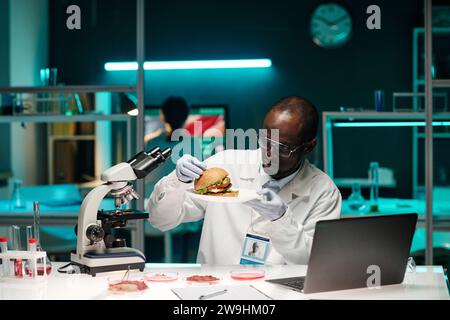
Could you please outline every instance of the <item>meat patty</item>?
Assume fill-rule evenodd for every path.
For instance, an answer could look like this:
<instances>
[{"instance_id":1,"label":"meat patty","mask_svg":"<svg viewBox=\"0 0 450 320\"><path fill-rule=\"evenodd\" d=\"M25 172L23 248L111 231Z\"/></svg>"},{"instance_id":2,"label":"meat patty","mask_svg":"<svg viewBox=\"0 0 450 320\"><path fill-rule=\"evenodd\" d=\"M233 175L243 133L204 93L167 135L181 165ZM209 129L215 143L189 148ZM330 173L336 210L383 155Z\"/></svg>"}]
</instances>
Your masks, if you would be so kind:
<instances>
[{"instance_id":1,"label":"meat patty","mask_svg":"<svg viewBox=\"0 0 450 320\"><path fill-rule=\"evenodd\" d=\"M232 184L231 183L228 179L228 181L227 183L223 183L219 185L214 185L207 188L207 192L222 192L230 188Z\"/></svg>"}]
</instances>

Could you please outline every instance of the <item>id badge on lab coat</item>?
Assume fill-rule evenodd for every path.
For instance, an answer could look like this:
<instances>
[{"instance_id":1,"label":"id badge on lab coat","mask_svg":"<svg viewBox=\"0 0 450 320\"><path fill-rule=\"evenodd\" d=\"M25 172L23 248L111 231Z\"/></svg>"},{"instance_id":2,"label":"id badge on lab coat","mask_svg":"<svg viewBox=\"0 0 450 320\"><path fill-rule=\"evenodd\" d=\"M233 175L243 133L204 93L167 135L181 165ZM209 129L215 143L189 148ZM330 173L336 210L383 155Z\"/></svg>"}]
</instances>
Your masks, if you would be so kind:
<instances>
[{"instance_id":1,"label":"id badge on lab coat","mask_svg":"<svg viewBox=\"0 0 450 320\"><path fill-rule=\"evenodd\" d=\"M262 236L253 234L247 233L245 239L241 255L240 263L241 265L248 264L264 264L269 254L271 244L270 239Z\"/></svg>"}]
</instances>

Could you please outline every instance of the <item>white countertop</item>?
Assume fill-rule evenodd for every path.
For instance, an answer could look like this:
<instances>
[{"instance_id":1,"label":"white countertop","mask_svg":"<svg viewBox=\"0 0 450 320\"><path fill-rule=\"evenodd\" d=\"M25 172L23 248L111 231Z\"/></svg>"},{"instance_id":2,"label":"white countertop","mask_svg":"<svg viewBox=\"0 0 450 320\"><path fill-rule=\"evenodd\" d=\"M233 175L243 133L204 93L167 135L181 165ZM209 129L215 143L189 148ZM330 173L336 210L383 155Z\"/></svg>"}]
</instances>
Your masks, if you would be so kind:
<instances>
[{"instance_id":1,"label":"white countertop","mask_svg":"<svg viewBox=\"0 0 450 320\"><path fill-rule=\"evenodd\" d=\"M147 264L144 272L171 272L175 271L179 273L179 279L173 282L165 283L147 283L149 287L143 294L112 294L108 292L108 277L121 277L125 272L103 273L93 277L83 274L63 274L56 272L57 267L61 266L65 263L53 263L53 273L45 280L32 280L0 279L0 299L80 299L84 300L103 299L133 299L156 300L178 299L171 289L191 286L183 281L184 277L196 274L210 274L221 277L220 285L237 285L250 284L274 299L293 299L297 300L312 299L416 299L442 299L449 300L449 295L442 267L438 266L418 266L415 273L406 273L404 284L385 286L375 290L366 288L311 294L306 295L262 280L248 281L240 281L231 279L229 275L231 270L242 269L244 266L215 266L191 264ZM302 276L306 274L306 265L284 265L282 266L261 266L266 272L266 278L276 278L296 276ZM143 273L132 271L129 278L142 277Z\"/></svg>"}]
</instances>

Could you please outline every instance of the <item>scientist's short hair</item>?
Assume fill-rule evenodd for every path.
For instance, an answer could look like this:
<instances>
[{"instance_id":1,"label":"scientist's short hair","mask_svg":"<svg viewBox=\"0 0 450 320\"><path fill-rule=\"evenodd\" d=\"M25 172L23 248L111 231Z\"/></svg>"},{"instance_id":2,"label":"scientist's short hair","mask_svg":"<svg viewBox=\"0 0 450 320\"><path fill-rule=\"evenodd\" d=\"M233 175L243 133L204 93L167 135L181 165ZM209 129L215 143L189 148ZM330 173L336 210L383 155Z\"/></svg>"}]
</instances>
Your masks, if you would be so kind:
<instances>
[{"instance_id":1,"label":"scientist's short hair","mask_svg":"<svg viewBox=\"0 0 450 320\"><path fill-rule=\"evenodd\" d=\"M172 131L177 129L182 128L188 116L189 112L189 106L184 98L180 97L171 96L164 101L161 109L167 123L171 125Z\"/></svg>"},{"instance_id":2,"label":"scientist's short hair","mask_svg":"<svg viewBox=\"0 0 450 320\"><path fill-rule=\"evenodd\" d=\"M319 116L318 112L316 108L310 101L303 97L297 96L289 96L279 100L271 107L267 113L275 112L286 112L290 114L298 116L302 120L299 124L299 137L305 141L309 141L316 138L318 129L319 120Z\"/></svg>"}]
</instances>

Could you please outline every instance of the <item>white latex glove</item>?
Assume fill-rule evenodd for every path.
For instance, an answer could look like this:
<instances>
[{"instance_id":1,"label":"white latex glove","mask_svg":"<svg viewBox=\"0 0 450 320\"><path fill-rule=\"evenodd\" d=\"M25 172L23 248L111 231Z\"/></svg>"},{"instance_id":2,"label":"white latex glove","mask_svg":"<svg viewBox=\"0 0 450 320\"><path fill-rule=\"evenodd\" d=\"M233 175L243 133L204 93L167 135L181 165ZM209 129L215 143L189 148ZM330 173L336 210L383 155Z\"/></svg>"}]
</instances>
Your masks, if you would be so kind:
<instances>
[{"instance_id":1,"label":"white latex glove","mask_svg":"<svg viewBox=\"0 0 450 320\"><path fill-rule=\"evenodd\" d=\"M284 215L288 208L287 204L283 201L279 195L272 190L265 187L256 193L263 196L259 199L253 199L243 203L249 206L263 217L267 219L272 221L276 220L280 218Z\"/></svg>"},{"instance_id":2,"label":"white latex glove","mask_svg":"<svg viewBox=\"0 0 450 320\"><path fill-rule=\"evenodd\" d=\"M206 164L205 163L190 155L184 155L177 161L176 168L176 174L179 180L186 183L190 182L200 177L203 173L206 168Z\"/></svg>"}]
</instances>

